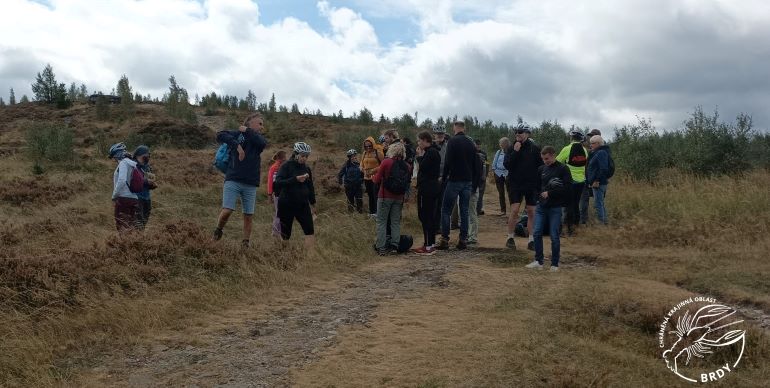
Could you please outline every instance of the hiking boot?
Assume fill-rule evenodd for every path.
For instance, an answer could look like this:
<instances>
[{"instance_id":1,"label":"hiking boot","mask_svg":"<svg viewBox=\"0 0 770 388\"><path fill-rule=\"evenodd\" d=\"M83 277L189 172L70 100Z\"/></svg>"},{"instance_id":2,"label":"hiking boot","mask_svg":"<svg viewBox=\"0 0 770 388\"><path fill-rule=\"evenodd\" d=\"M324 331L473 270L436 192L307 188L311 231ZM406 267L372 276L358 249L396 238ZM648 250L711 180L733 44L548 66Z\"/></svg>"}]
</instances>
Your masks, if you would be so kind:
<instances>
[{"instance_id":1,"label":"hiking boot","mask_svg":"<svg viewBox=\"0 0 770 388\"><path fill-rule=\"evenodd\" d=\"M506 247L512 249L516 250L516 246L515 241L513 237L508 237L507 241L506 242Z\"/></svg>"},{"instance_id":2,"label":"hiking boot","mask_svg":"<svg viewBox=\"0 0 770 388\"><path fill-rule=\"evenodd\" d=\"M386 256L390 254L390 249L386 248L382 248L382 249L377 250L378 255L381 256Z\"/></svg>"},{"instance_id":3,"label":"hiking boot","mask_svg":"<svg viewBox=\"0 0 770 388\"><path fill-rule=\"evenodd\" d=\"M440 238L435 248L435 249L440 250L445 250L449 249L449 243L448 239L446 239L442 237L443 238Z\"/></svg>"},{"instance_id":4,"label":"hiking boot","mask_svg":"<svg viewBox=\"0 0 770 388\"><path fill-rule=\"evenodd\" d=\"M470 240L466 242L468 243L466 244L471 245L478 245L478 241L474 240Z\"/></svg>"},{"instance_id":5,"label":"hiking boot","mask_svg":"<svg viewBox=\"0 0 770 388\"><path fill-rule=\"evenodd\" d=\"M543 265L536 261L533 261L525 266L525 268L529 268L542 270L543 269Z\"/></svg>"},{"instance_id":6,"label":"hiking boot","mask_svg":"<svg viewBox=\"0 0 770 388\"><path fill-rule=\"evenodd\" d=\"M535 250L534 245L534 241L529 241L527 245L527 249L533 251Z\"/></svg>"},{"instance_id":7,"label":"hiking boot","mask_svg":"<svg viewBox=\"0 0 770 388\"><path fill-rule=\"evenodd\" d=\"M480 210L478 213L478 215L485 215L485 214L484 210Z\"/></svg>"},{"instance_id":8,"label":"hiking boot","mask_svg":"<svg viewBox=\"0 0 770 388\"><path fill-rule=\"evenodd\" d=\"M220 228L216 228L213 233L213 240L216 241L220 240L223 236L223 230Z\"/></svg>"},{"instance_id":9,"label":"hiking boot","mask_svg":"<svg viewBox=\"0 0 770 388\"><path fill-rule=\"evenodd\" d=\"M558 272L559 270L559 266L551 266L549 270L551 272Z\"/></svg>"},{"instance_id":10,"label":"hiking boot","mask_svg":"<svg viewBox=\"0 0 770 388\"><path fill-rule=\"evenodd\" d=\"M467 249L467 241L461 240L457 243L456 248L456 249L460 250L464 250Z\"/></svg>"}]
</instances>

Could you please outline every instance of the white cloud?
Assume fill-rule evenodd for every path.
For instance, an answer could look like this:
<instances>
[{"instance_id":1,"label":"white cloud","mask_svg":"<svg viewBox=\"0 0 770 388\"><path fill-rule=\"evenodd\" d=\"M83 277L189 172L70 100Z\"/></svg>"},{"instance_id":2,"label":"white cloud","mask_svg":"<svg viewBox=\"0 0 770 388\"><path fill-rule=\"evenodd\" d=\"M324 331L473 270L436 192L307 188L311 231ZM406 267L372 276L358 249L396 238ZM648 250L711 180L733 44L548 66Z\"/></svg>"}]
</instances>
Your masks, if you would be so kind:
<instances>
[{"instance_id":1,"label":"white cloud","mask_svg":"<svg viewBox=\"0 0 770 388\"><path fill-rule=\"evenodd\" d=\"M279 103L351 113L366 105L376 114L392 115L420 111L420 118L459 114L510 122L519 114L531 122L557 118L561 123L605 127L633 122L636 116L652 117L657 127L676 128L696 104L709 110L717 104L726 119L742 111L754 114L755 123L767 129L770 77L766 64L770 58L770 3L762 1L688 0L673 2L662 0L613 2L608 0L585 2L528 0L477 2L465 0L397 0L386 2L359 1L351 8L336 6L332 0L315 3L316 11L329 22L329 31L317 31L304 21L290 17L268 25L260 21L259 3L246 0L192 0L114 1L53 0L48 7L26 0L6 0L0 18L0 90L14 87L18 95L30 93L28 86L47 61L53 65L59 81L85 83L92 89L109 91L124 72L137 91L160 96L167 87L167 77L172 74L194 95L212 91L243 96L251 88L264 101L275 91ZM413 46L380 46L376 29L366 15L406 18L421 27L422 35Z\"/></svg>"}]
</instances>

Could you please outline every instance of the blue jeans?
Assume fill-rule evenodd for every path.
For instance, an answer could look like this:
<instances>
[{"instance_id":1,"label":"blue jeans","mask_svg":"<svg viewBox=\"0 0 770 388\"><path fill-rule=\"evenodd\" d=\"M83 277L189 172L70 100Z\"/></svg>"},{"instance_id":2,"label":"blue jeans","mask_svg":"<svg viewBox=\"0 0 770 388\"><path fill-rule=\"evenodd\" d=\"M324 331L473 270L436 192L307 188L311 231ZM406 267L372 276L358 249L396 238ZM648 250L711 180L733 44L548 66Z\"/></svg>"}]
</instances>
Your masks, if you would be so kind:
<instances>
[{"instance_id":1,"label":"blue jeans","mask_svg":"<svg viewBox=\"0 0 770 388\"><path fill-rule=\"evenodd\" d=\"M592 188L594 199L594 205L597 213L597 217L602 224L607 225L607 215L605 205L605 199L607 188L607 184L601 185L597 188Z\"/></svg>"},{"instance_id":2,"label":"blue jeans","mask_svg":"<svg viewBox=\"0 0 770 388\"><path fill-rule=\"evenodd\" d=\"M535 252L535 259L538 263L543 264L544 256L543 238L544 226L547 220L551 242L551 266L558 267L560 255L560 243L559 232L562 215L562 207L542 207L539 203L536 208L535 215L534 231L533 233Z\"/></svg>"},{"instance_id":3,"label":"blue jeans","mask_svg":"<svg viewBox=\"0 0 770 388\"><path fill-rule=\"evenodd\" d=\"M240 198L241 203L243 210L243 214L249 215L253 215L255 210L255 204L257 187L229 180L224 182L223 192L222 208L233 210L235 211L237 199Z\"/></svg>"},{"instance_id":4,"label":"blue jeans","mask_svg":"<svg viewBox=\"0 0 770 388\"><path fill-rule=\"evenodd\" d=\"M451 215L453 207L459 195L460 225L460 241L467 241L469 228L469 211L472 183L469 181L458 181L460 182L447 181L442 203L441 220L441 229L443 238L448 239L449 237Z\"/></svg>"}]
</instances>

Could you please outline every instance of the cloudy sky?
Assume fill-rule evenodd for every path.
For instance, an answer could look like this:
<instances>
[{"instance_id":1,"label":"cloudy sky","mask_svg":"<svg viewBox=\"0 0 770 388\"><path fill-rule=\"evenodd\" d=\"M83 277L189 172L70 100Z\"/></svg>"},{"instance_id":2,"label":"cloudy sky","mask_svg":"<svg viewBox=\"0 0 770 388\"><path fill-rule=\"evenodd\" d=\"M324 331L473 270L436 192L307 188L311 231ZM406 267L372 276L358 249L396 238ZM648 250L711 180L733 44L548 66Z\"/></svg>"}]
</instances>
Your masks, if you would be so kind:
<instances>
[{"instance_id":1,"label":"cloudy sky","mask_svg":"<svg viewBox=\"0 0 770 388\"><path fill-rule=\"evenodd\" d=\"M90 90L110 91L125 73L136 91L161 96L172 73L191 95L215 92L243 96L251 88L263 102L274 92L279 104L350 113L366 105L376 116L418 112L418 118L470 114L497 122L513 122L518 114L530 123L556 119L563 124L607 128L636 122L636 116L649 117L658 129L677 129L697 104L710 111L717 107L724 119L731 120L740 112L752 113L756 128L766 131L770 124L770 6L769 0L595 0L591 1L547 0L472 1L468 0L254 0L3 0L0 15L0 93L7 103L9 87L16 89L17 99L28 93L35 74L50 62L60 82L85 83Z\"/></svg>"}]
</instances>

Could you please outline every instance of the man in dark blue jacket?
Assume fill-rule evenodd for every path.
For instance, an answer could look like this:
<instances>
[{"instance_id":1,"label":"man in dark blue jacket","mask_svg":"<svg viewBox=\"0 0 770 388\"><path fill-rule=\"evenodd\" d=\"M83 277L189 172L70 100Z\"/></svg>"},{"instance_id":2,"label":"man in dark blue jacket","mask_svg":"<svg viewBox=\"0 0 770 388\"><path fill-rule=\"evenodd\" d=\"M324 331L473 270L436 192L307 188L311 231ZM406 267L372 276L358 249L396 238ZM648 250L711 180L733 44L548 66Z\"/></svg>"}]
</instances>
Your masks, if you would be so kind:
<instances>
[{"instance_id":1,"label":"man in dark blue jacket","mask_svg":"<svg viewBox=\"0 0 770 388\"><path fill-rule=\"evenodd\" d=\"M539 179L534 231L533 230L535 256L534 261L525 267L529 268L542 269L544 260L543 236L546 223L548 225L551 244L551 271L558 271L560 255L560 228L562 217L562 207L566 206L569 200L572 182L571 174L568 167L555 160L555 148L546 145L541 152L541 157L544 164L538 168Z\"/></svg>"},{"instance_id":2,"label":"man in dark blue jacket","mask_svg":"<svg viewBox=\"0 0 770 388\"><path fill-rule=\"evenodd\" d=\"M605 198L608 182L610 175L610 160L611 158L609 146L606 145L603 139L600 135L595 135L590 138L590 146L591 150L586 171L586 181L587 189L592 190L597 217L601 223L605 225L608 223L605 205Z\"/></svg>"},{"instance_id":3,"label":"man in dark blue jacket","mask_svg":"<svg viewBox=\"0 0 770 388\"><path fill-rule=\"evenodd\" d=\"M229 163L225 176L223 191L222 209L218 219L218 225L214 232L214 240L220 240L223 234L223 228L226 224L235 207L237 199L240 198L244 216L243 227L243 246L248 248L252 225L252 220L254 212L256 196L256 191L260 181L261 152L267 147L267 142L262 134L264 122L261 114L255 113L248 117L238 131L222 131L217 134L217 141L228 145L230 154Z\"/></svg>"}]
</instances>

